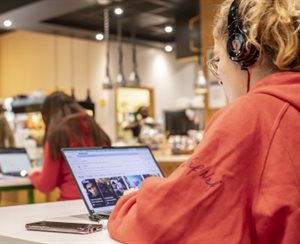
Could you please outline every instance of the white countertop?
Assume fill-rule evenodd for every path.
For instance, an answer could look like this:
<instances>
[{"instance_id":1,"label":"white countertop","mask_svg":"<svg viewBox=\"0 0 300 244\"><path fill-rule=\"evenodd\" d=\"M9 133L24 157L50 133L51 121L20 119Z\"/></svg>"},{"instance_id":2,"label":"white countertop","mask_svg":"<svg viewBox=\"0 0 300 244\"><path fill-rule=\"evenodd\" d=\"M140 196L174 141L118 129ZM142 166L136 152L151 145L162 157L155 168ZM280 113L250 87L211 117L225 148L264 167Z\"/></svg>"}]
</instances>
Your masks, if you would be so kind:
<instances>
[{"instance_id":1,"label":"white countertop","mask_svg":"<svg viewBox=\"0 0 300 244\"><path fill-rule=\"evenodd\" d=\"M32 185L31 182L28 177L24 177L8 176L0 174L0 187L6 187L17 186L21 186Z\"/></svg>"},{"instance_id":2,"label":"white countertop","mask_svg":"<svg viewBox=\"0 0 300 244\"><path fill-rule=\"evenodd\" d=\"M82 200L75 200L71 201L65 201L39 204L23 205L8 207L0 207L0 243L50 243L79 244L83 243L86 244L95 243L99 244L104 243L118 243L110 238L107 229L94 233L85 235L44 232L40 231L28 231L24 228L26 223L44 220L64 221L68 222L87 223L97 223L89 221L86 217L79 217L75 215L87 214L87 210Z\"/></svg>"},{"instance_id":3,"label":"white countertop","mask_svg":"<svg viewBox=\"0 0 300 244\"><path fill-rule=\"evenodd\" d=\"M155 155L154 153L154 156L157 162L160 163L168 162L171 163L181 163L185 161L190 158L191 155L185 155L187 154L181 155Z\"/></svg>"}]
</instances>

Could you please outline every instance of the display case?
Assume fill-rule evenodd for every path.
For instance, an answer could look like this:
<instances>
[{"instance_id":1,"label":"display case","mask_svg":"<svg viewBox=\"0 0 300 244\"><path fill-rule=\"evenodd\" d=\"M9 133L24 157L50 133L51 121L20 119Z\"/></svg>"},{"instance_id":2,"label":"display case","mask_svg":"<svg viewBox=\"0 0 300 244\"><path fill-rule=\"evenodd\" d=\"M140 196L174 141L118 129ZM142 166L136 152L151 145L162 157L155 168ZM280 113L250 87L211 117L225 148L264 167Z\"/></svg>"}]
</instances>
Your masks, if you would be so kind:
<instances>
[{"instance_id":1,"label":"display case","mask_svg":"<svg viewBox=\"0 0 300 244\"><path fill-rule=\"evenodd\" d=\"M4 100L5 116L10 125L14 132L15 142L17 147L26 147L26 143L30 140L34 140L35 146L38 146L42 144L42 140L44 133L44 125L40 111L42 105L46 96L40 94L33 96L26 96L24 95L13 98L8 98ZM29 151L29 156L33 157Z\"/></svg>"}]
</instances>

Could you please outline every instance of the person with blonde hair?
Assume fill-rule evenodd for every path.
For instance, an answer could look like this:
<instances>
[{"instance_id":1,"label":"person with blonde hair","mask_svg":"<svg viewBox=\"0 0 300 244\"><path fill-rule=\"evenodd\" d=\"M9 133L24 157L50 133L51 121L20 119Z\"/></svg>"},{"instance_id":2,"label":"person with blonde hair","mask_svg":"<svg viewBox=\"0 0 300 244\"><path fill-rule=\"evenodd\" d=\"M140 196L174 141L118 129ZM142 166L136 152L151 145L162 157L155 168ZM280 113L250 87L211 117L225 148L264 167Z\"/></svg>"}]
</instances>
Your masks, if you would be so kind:
<instances>
[{"instance_id":1,"label":"person with blonde hair","mask_svg":"<svg viewBox=\"0 0 300 244\"><path fill-rule=\"evenodd\" d=\"M111 237L124 243L226 243L293 244L300 243L300 71L300 0L226 0L220 7L215 20L213 33L215 57L210 62L210 67L224 88L228 98L229 104L214 115L205 131L204 137L191 157L171 174L168 178L149 177L144 181L139 190L131 192L120 198L109 219L108 228Z\"/></svg>"}]
</instances>

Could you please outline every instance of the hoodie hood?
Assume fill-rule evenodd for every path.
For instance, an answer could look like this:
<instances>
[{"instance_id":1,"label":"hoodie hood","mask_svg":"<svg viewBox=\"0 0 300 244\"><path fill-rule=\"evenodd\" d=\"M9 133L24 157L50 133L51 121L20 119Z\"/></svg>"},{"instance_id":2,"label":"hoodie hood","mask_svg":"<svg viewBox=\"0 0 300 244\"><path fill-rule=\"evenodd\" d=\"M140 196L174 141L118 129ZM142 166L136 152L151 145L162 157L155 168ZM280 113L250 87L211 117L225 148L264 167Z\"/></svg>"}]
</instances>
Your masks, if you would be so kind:
<instances>
[{"instance_id":1,"label":"hoodie hood","mask_svg":"<svg viewBox=\"0 0 300 244\"><path fill-rule=\"evenodd\" d=\"M300 72L281 72L279 73L275 73L264 78L254 86L250 93L265 94L273 96L283 101L288 103L299 111L300 111Z\"/></svg>"}]
</instances>

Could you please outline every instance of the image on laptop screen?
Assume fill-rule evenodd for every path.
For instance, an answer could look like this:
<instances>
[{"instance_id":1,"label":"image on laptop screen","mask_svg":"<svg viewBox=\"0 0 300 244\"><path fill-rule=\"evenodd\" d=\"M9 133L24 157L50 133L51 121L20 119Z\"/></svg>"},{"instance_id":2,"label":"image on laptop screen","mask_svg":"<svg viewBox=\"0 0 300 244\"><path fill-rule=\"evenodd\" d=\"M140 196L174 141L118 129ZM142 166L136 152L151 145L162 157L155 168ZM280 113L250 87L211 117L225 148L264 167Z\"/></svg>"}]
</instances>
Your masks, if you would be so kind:
<instances>
[{"instance_id":1,"label":"image on laptop screen","mask_svg":"<svg viewBox=\"0 0 300 244\"><path fill-rule=\"evenodd\" d=\"M139 188L143 180L150 176L156 176L163 177L163 175L148 147L117 147L113 148L64 148L62 151L74 177L90 214L99 213L109 213L115 205L118 199L122 196L124 191L133 188Z\"/></svg>"},{"instance_id":2,"label":"image on laptop screen","mask_svg":"<svg viewBox=\"0 0 300 244\"><path fill-rule=\"evenodd\" d=\"M31 168L31 163L25 148L0 148L0 165L2 174L6 175L25 176L26 176L28 172Z\"/></svg>"}]
</instances>

